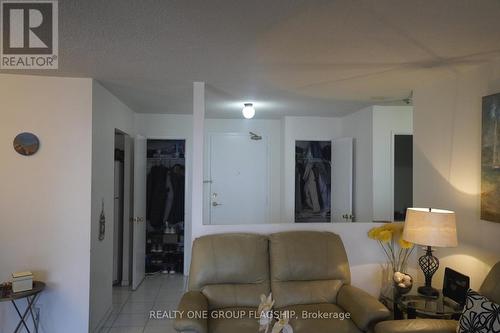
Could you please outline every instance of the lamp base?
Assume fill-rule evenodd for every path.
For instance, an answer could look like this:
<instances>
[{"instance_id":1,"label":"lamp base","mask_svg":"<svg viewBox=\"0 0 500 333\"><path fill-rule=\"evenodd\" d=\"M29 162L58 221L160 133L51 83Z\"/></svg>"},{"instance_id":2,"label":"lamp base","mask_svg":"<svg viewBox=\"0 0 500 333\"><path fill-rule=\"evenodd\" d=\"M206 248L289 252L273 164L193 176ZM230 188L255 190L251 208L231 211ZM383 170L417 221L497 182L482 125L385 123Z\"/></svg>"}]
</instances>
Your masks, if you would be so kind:
<instances>
[{"instance_id":1,"label":"lamp base","mask_svg":"<svg viewBox=\"0 0 500 333\"><path fill-rule=\"evenodd\" d=\"M422 286L418 288L418 293L426 296L437 297L439 296L439 291L436 289L432 287L428 286Z\"/></svg>"},{"instance_id":2,"label":"lamp base","mask_svg":"<svg viewBox=\"0 0 500 333\"><path fill-rule=\"evenodd\" d=\"M439 291L432 287L432 277L437 270L439 266L439 259L432 255L432 250L431 246L427 246L426 253L419 258L419 264L423 272L425 279L425 285L418 288L418 293L427 296L435 297L439 296Z\"/></svg>"}]
</instances>

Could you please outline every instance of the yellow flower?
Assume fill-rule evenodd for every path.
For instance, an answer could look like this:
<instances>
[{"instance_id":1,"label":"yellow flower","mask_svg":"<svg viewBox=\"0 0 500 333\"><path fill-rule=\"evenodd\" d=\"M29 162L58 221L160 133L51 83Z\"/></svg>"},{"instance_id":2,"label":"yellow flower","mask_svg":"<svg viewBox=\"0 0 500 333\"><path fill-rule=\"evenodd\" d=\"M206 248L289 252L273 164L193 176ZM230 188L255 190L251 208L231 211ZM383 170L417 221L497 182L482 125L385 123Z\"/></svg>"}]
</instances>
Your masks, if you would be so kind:
<instances>
[{"instance_id":1,"label":"yellow flower","mask_svg":"<svg viewBox=\"0 0 500 333\"><path fill-rule=\"evenodd\" d=\"M388 243L392 238L392 232L388 230L383 230L379 233L378 238L378 240L382 241L380 242Z\"/></svg>"},{"instance_id":2,"label":"yellow flower","mask_svg":"<svg viewBox=\"0 0 500 333\"><path fill-rule=\"evenodd\" d=\"M402 249L408 249L412 247L413 247L413 243L411 243L405 240L401 237L400 237L398 241L399 245Z\"/></svg>"},{"instance_id":3,"label":"yellow flower","mask_svg":"<svg viewBox=\"0 0 500 333\"><path fill-rule=\"evenodd\" d=\"M378 236L379 231L380 231L378 227L374 228L373 228L369 230L368 235L369 238L374 239L376 240Z\"/></svg>"},{"instance_id":4,"label":"yellow flower","mask_svg":"<svg viewBox=\"0 0 500 333\"><path fill-rule=\"evenodd\" d=\"M400 234L402 233L403 225L403 223L390 223L374 228L372 228L368 233L368 237L372 239L377 240L384 242L388 242L392 239L393 235Z\"/></svg>"},{"instance_id":5,"label":"yellow flower","mask_svg":"<svg viewBox=\"0 0 500 333\"><path fill-rule=\"evenodd\" d=\"M400 223L397 222L393 223L386 224L380 228L384 228L382 229L385 230L393 232L399 232L403 230L404 223Z\"/></svg>"}]
</instances>

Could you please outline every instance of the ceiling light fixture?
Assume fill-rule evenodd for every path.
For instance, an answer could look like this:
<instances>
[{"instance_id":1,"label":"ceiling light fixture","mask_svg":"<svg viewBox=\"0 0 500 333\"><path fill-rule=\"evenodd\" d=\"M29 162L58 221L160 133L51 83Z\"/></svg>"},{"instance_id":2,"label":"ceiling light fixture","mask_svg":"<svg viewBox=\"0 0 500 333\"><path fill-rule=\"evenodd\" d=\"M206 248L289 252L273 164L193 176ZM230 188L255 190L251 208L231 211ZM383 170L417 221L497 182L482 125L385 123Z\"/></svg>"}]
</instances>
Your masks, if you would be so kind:
<instances>
[{"instance_id":1,"label":"ceiling light fixture","mask_svg":"<svg viewBox=\"0 0 500 333\"><path fill-rule=\"evenodd\" d=\"M255 115L255 110L252 103L245 103L242 111L243 115L246 119L250 119L254 117Z\"/></svg>"}]
</instances>

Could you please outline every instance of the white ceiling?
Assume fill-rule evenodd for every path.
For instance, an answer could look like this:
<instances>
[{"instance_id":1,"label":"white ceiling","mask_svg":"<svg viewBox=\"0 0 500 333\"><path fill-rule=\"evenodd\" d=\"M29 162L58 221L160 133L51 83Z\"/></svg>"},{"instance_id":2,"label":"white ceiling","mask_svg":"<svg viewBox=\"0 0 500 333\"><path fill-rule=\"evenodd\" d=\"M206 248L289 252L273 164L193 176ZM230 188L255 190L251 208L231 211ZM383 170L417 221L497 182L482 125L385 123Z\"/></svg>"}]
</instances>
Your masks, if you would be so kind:
<instances>
[{"instance_id":1,"label":"white ceiling","mask_svg":"<svg viewBox=\"0 0 500 333\"><path fill-rule=\"evenodd\" d=\"M240 115L243 102L254 101L259 116L276 117L284 114L328 116L344 114L370 104L407 97L411 89L423 81L442 78L500 56L500 0L345 0L339 1L283 0L171 0L167 1L113 0L59 0L60 68L57 72L28 72L37 74L88 77L95 78L137 112L152 113L192 113L192 81L206 81L208 94L208 111L215 116Z\"/></svg>"}]
</instances>

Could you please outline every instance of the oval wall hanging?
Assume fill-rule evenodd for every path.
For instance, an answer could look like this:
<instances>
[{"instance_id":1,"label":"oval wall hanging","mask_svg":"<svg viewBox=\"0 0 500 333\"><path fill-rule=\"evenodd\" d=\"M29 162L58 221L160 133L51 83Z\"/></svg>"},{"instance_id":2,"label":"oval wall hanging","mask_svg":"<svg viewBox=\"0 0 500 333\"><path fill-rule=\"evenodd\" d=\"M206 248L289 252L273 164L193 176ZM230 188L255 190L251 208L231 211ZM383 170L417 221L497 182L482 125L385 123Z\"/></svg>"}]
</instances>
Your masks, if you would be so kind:
<instances>
[{"instance_id":1,"label":"oval wall hanging","mask_svg":"<svg viewBox=\"0 0 500 333\"><path fill-rule=\"evenodd\" d=\"M22 155L26 156L30 156L35 154L39 150L40 142L38 138L34 133L25 132L17 135L14 140L13 144L15 151Z\"/></svg>"}]
</instances>

